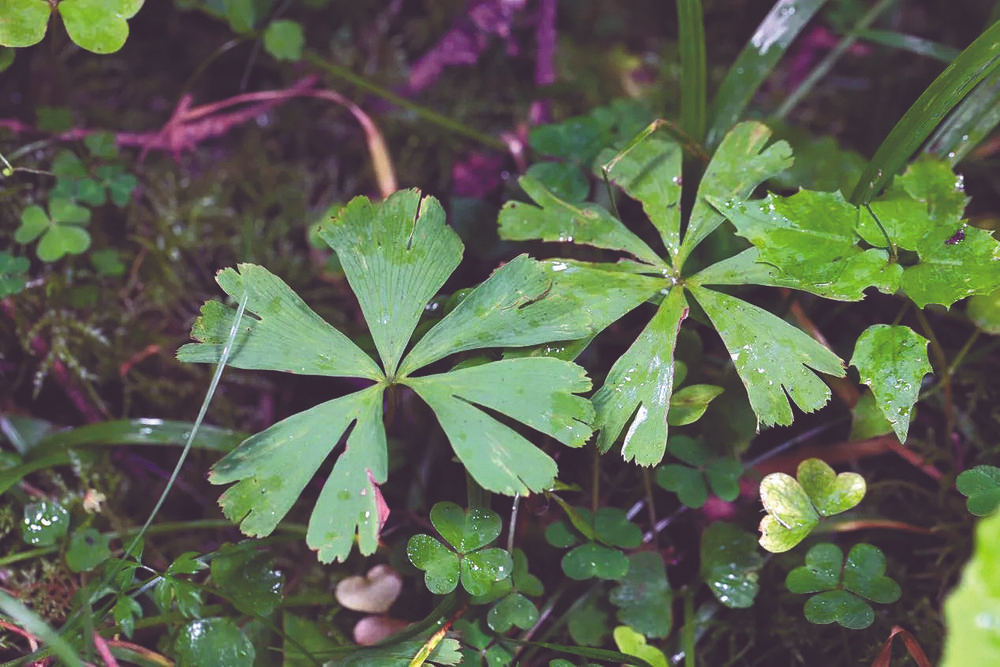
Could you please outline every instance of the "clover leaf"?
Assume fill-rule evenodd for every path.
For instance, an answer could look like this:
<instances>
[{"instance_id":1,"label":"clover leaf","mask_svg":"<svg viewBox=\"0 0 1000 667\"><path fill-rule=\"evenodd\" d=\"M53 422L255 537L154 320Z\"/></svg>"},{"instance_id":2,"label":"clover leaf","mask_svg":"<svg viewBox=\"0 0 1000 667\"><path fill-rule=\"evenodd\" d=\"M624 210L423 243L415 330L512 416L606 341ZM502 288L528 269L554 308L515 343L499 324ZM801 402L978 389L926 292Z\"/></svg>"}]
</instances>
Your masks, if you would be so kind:
<instances>
[{"instance_id":1,"label":"clover leaf","mask_svg":"<svg viewBox=\"0 0 1000 667\"><path fill-rule=\"evenodd\" d=\"M641 544L642 532L638 526L630 522L624 512L617 508L600 508L595 516L586 508L565 506L572 528L561 520L549 525L546 530L546 538L549 543L560 548L576 546L563 556L562 567L567 576L577 580L583 580L591 578L616 579L623 577L628 571L628 559L619 548L634 548ZM578 543L587 539L582 545Z\"/></svg>"},{"instance_id":2,"label":"clover leaf","mask_svg":"<svg viewBox=\"0 0 1000 667\"><path fill-rule=\"evenodd\" d=\"M451 547L447 547L433 537L421 534L412 537L407 544L407 554L413 565L425 571L425 583L432 593L445 594L454 590L460 579L464 588L472 595L483 595L489 591L492 583L510 577L513 566L510 554L499 548L487 549L483 548L499 536L502 526L499 516L490 510L482 508L470 508L467 512L451 502L440 502L433 507L430 514L432 524Z\"/></svg>"},{"instance_id":3,"label":"clover leaf","mask_svg":"<svg viewBox=\"0 0 1000 667\"><path fill-rule=\"evenodd\" d=\"M120 50L129 34L126 20L132 18L143 5L144 0L62 0L57 3L39 2L35 0L7 0L4 4L4 21L0 23L0 45L15 47L31 46L41 41L44 36L51 13L58 13L62 18L70 38L81 47L92 52L104 54Z\"/></svg>"},{"instance_id":4,"label":"clover leaf","mask_svg":"<svg viewBox=\"0 0 1000 667\"><path fill-rule=\"evenodd\" d=\"M666 450L688 465L670 464L657 469L655 478L658 484L665 489L677 493L679 501L686 506L697 509L704 505L708 497L708 486L720 498L728 502L734 500L740 494L738 481L743 472L743 466L739 461L729 458L708 459L704 445L693 439L686 436L676 436L669 439Z\"/></svg>"},{"instance_id":5,"label":"clover leaf","mask_svg":"<svg viewBox=\"0 0 1000 667\"><path fill-rule=\"evenodd\" d=\"M985 516L993 513L1000 505L1000 468L986 465L980 465L959 474L956 480L956 486L961 493L968 497L967 504L968 511L977 516Z\"/></svg>"},{"instance_id":6,"label":"clover leaf","mask_svg":"<svg viewBox=\"0 0 1000 667\"><path fill-rule=\"evenodd\" d=\"M26 274L30 266L30 262L25 257L16 257L7 251L0 251L0 298L16 294L23 290L27 284Z\"/></svg>"},{"instance_id":7,"label":"clover leaf","mask_svg":"<svg viewBox=\"0 0 1000 667\"><path fill-rule=\"evenodd\" d=\"M513 563L512 576L494 585L508 589L501 598L487 613L487 623L494 632L503 633L515 626L525 629L532 627L538 619L538 608L526 596L539 596L545 591L540 580L529 573L527 558L522 550L514 549L512 553Z\"/></svg>"},{"instance_id":8,"label":"clover leaf","mask_svg":"<svg viewBox=\"0 0 1000 667\"><path fill-rule=\"evenodd\" d=\"M763 564L763 559L757 551L754 537L733 525L723 522L716 522L708 526L703 533L700 552L701 558L701 575L714 595L722 604L732 608L746 608L751 607L759 590L758 573Z\"/></svg>"},{"instance_id":9,"label":"clover leaf","mask_svg":"<svg viewBox=\"0 0 1000 667\"><path fill-rule=\"evenodd\" d=\"M897 583L884 575L886 564L885 557L877 547L863 543L854 546L849 553L845 564L843 554L837 546L829 543L822 543L814 546L806 553L806 565L792 570L786 578L786 586L793 593L819 593L808 600L805 605L805 617L811 622L818 624L838 623L847 629L864 629L874 621L874 612L865 600L885 604L898 600L902 592Z\"/></svg>"},{"instance_id":10,"label":"clover leaf","mask_svg":"<svg viewBox=\"0 0 1000 667\"><path fill-rule=\"evenodd\" d=\"M670 632L672 624L672 606L673 594L666 577L666 568L662 558L658 552L643 551L629 556L628 572L619 585L610 592L610 602L620 608L617 615L619 621L647 637L654 638L665 638Z\"/></svg>"},{"instance_id":11,"label":"clover leaf","mask_svg":"<svg viewBox=\"0 0 1000 667\"><path fill-rule=\"evenodd\" d=\"M589 402L577 395L591 385L580 366L556 358L530 357L501 360L444 372L414 376L422 368L457 352L494 347L522 347L591 336L646 296L640 291L619 290L619 301L608 306L606 292L617 284L603 272L520 256L504 264L407 350L423 310L460 262L463 247L436 200L411 190L398 192L379 205L357 197L320 228L319 234L337 253L371 333L380 364L314 313L285 283L262 267L246 264L220 272L216 280L235 300L247 295L246 312L229 362L231 366L370 380L373 385L299 413L255 435L212 467L209 480L216 484L238 482L219 499L225 513L249 535L268 535L288 511L319 467L346 432L346 448L337 459L310 520L306 541L324 562L346 559L357 535L361 553L372 554L388 510L379 490L388 473L382 397L390 386L408 386L433 409L456 454L473 478L487 490L508 494L537 492L551 487L556 473L556 461L486 410L501 413L571 447L583 446L590 434L593 411ZM217 362L235 316L234 310L217 302L206 303L191 335L202 343L186 345L177 352L181 361Z\"/></svg>"},{"instance_id":12,"label":"clover leaf","mask_svg":"<svg viewBox=\"0 0 1000 667\"><path fill-rule=\"evenodd\" d=\"M907 327L900 325L874 325L865 330L857 340L854 354L850 363L858 368L862 383L869 385L879 407L891 425L900 442L905 442L912 409L917 400L923 376L932 371L927 355L927 340Z\"/></svg>"},{"instance_id":13,"label":"clover leaf","mask_svg":"<svg viewBox=\"0 0 1000 667\"><path fill-rule=\"evenodd\" d=\"M768 514L760 521L761 536L759 542L766 550L776 553L787 551L803 540L818 524L821 517L828 517L845 511L857 505L864 496L866 489L864 479L856 473L845 472L838 475L824 462L818 459L807 459L798 466L797 479L783 473L773 473L765 476L760 485L761 500Z\"/></svg>"},{"instance_id":14,"label":"clover leaf","mask_svg":"<svg viewBox=\"0 0 1000 667\"><path fill-rule=\"evenodd\" d=\"M671 418L676 380L674 354L678 331L688 312L687 291L699 302L721 334L746 388L760 424L791 424L789 397L804 411L816 410L828 400L831 391L812 371L844 376L843 362L822 345L784 321L742 301L707 289L705 285L753 283L756 275L768 278L766 284L786 286L775 271L747 256L738 257L735 269L727 260L688 277L682 269L695 248L725 220L711 202L745 199L761 183L791 164L789 146L783 141L767 146L771 131L761 124L750 122L737 125L725 136L703 176L685 227L681 218L681 167L683 150L677 142L656 131L660 123L650 125L616 154L607 150L600 157L609 179L629 196L639 201L667 251L663 258L608 211L598 206L565 200L528 175L519 181L535 205L513 202L506 204L499 217L501 238L512 240L538 239L585 244L622 253L619 263L587 265L615 278L629 275L636 289L646 289L650 300L662 295L658 310L631 347L617 360L593 398L598 449L605 452L623 435L622 456L643 465L654 465L663 460L669 425L686 421Z\"/></svg>"},{"instance_id":15,"label":"clover leaf","mask_svg":"<svg viewBox=\"0 0 1000 667\"><path fill-rule=\"evenodd\" d=\"M67 254L80 254L90 246L91 238L89 234L82 226L89 222L91 213L89 209L80 206L67 199L53 198L49 203L49 213L37 205L31 205L25 208L21 215L21 224L14 234L15 241L25 245L41 237L36 251L40 260L52 263Z\"/></svg>"}]
</instances>

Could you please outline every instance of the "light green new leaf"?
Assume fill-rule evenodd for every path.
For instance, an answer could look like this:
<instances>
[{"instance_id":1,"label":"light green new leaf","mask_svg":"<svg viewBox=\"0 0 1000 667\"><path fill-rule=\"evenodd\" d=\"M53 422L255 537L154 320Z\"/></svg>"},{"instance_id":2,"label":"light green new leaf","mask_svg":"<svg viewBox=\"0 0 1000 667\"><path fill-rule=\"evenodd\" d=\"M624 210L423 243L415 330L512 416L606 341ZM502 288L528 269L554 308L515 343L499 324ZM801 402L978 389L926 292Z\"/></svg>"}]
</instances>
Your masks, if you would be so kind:
<instances>
[{"instance_id":1,"label":"light green new leaf","mask_svg":"<svg viewBox=\"0 0 1000 667\"><path fill-rule=\"evenodd\" d=\"M264 31L263 42L265 50L278 60L297 60L301 58L304 41L302 25L292 20L280 19L271 22Z\"/></svg>"},{"instance_id":2,"label":"light green new leaf","mask_svg":"<svg viewBox=\"0 0 1000 667\"><path fill-rule=\"evenodd\" d=\"M337 253L346 276L356 295L382 361L385 374L391 378L395 375L403 352L427 304L459 264L462 254L462 244L457 234L445 224L445 214L439 203L432 196L421 199L418 191L408 190L395 193L379 205L357 196L336 217L320 226L319 234Z\"/></svg>"},{"instance_id":3,"label":"light green new leaf","mask_svg":"<svg viewBox=\"0 0 1000 667\"><path fill-rule=\"evenodd\" d=\"M536 202L537 206L514 201L505 204L499 216L500 234L502 239L513 240L541 239L545 241L578 243L613 250L623 251L652 267L665 267L663 260L644 242L605 209L595 204L574 203L562 200L535 178L527 175L519 179L520 186Z\"/></svg>"},{"instance_id":4,"label":"light green new leaf","mask_svg":"<svg viewBox=\"0 0 1000 667\"><path fill-rule=\"evenodd\" d=\"M902 270L897 264L890 264L888 252L876 248L864 250L858 246L859 236L854 230L858 210L846 203L841 194L801 190L791 197L767 196L764 200L748 201L721 201L709 198L710 202L736 226L738 234L750 240L759 251L759 261L775 266L784 278L791 278L796 288L831 299L857 301L864 297L863 290L875 285L880 291L891 294L897 290Z\"/></svg>"},{"instance_id":5,"label":"light green new leaf","mask_svg":"<svg viewBox=\"0 0 1000 667\"><path fill-rule=\"evenodd\" d=\"M767 550L776 553L787 551L804 539L818 523L821 516L828 517L845 511L857 505L865 494L866 486L863 478L854 473L842 473L838 475L824 462L818 459L807 459L798 466L796 479L784 473L773 473L765 476L760 485L761 501L768 513L762 520L759 528L762 534L759 543Z\"/></svg>"},{"instance_id":6,"label":"light green new leaf","mask_svg":"<svg viewBox=\"0 0 1000 667\"><path fill-rule=\"evenodd\" d=\"M323 320L285 283L264 268L253 264L240 264L238 270L226 269L220 272L216 279L222 289L238 301L246 290L248 294L246 312L240 324L241 333L228 361L229 365L239 368L274 370L303 374L380 379L382 374L376 363L345 336ZM215 301L205 303L191 335L202 343L183 345L176 355L181 362L217 363L230 331L235 310Z\"/></svg>"},{"instance_id":7,"label":"light green new leaf","mask_svg":"<svg viewBox=\"0 0 1000 667\"><path fill-rule=\"evenodd\" d=\"M804 539L818 524L819 516L802 486L792 477L783 473L773 473L768 475L761 481L760 488L761 501L768 513L761 521L759 527L761 534L759 542L764 549L776 553L788 551Z\"/></svg>"},{"instance_id":8,"label":"light green new leaf","mask_svg":"<svg viewBox=\"0 0 1000 667\"><path fill-rule=\"evenodd\" d=\"M861 382L870 386L879 408L888 420L901 443L905 442L913 406L916 402L924 375L932 371L927 355L927 340L906 326L874 325L865 330L857 340L855 351L850 363L859 369Z\"/></svg>"},{"instance_id":9,"label":"light green new leaf","mask_svg":"<svg viewBox=\"0 0 1000 667\"><path fill-rule=\"evenodd\" d=\"M144 0L63 0L58 4L58 9L70 38L81 47L89 51L100 54L112 53L122 48L128 36L129 31L127 21L135 15L143 5Z\"/></svg>"},{"instance_id":10,"label":"light green new leaf","mask_svg":"<svg viewBox=\"0 0 1000 667\"><path fill-rule=\"evenodd\" d=\"M947 630L941 667L964 667L968 665L981 665L1000 664L1000 641L998 641L996 625L992 621L1000 616L1000 568L996 567L1000 559L1000 514L996 514L979 522L976 528L975 547L971 560L965 565L960 583L950 594L944 605Z\"/></svg>"},{"instance_id":11,"label":"light green new leaf","mask_svg":"<svg viewBox=\"0 0 1000 667\"><path fill-rule=\"evenodd\" d=\"M594 426L598 431L597 446L603 452L608 450L631 418L631 423L625 436L622 449L623 458L646 466L658 464L663 457L667 440L668 414L674 381L674 350L680 325L689 310L682 290L674 288L665 297L656 314L629 350L615 362L603 386L597 391L592 400L596 411Z\"/></svg>"},{"instance_id":12,"label":"light green new leaf","mask_svg":"<svg viewBox=\"0 0 1000 667\"><path fill-rule=\"evenodd\" d=\"M701 181L686 233L674 261L674 266L679 269L695 247L723 222L723 217L707 200L725 201L746 199L759 184L792 165L791 150L787 142L779 141L764 149L771 135L771 130L761 123L745 122L736 126L726 135L712 159Z\"/></svg>"},{"instance_id":13,"label":"light green new leaf","mask_svg":"<svg viewBox=\"0 0 1000 667\"><path fill-rule=\"evenodd\" d=\"M823 406L830 397L830 389L812 370L843 378L845 371L843 362L832 352L803 332L770 313L739 299L697 286L690 286L692 293L706 312L725 343L744 385L760 424L790 425L793 417L788 395L803 412L811 412Z\"/></svg>"},{"instance_id":14,"label":"light green new leaf","mask_svg":"<svg viewBox=\"0 0 1000 667\"><path fill-rule=\"evenodd\" d=\"M292 506L347 429L354 424L345 452L339 457L321 494L311 520L307 537L310 547L321 550L320 557L327 562L335 558L343 560L350 551L357 528L362 553L372 553L376 547L380 515L378 485L386 480L387 468L384 431L381 422L382 386L374 386L296 414L253 436L213 466L208 479L214 484L238 483L223 494L220 503L227 518L241 522L241 530L249 536L265 536L271 533Z\"/></svg>"},{"instance_id":15,"label":"light green new leaf","mask_svg":"<svg viewBox=\"0 0 1000 667\"><path fill-rule=\"evenodd\" d=\"M41 41L45 34L49 17L52 11L50 5L45 0L0 0L0 14L3 18L0 22L0 45L11 47L25 47L34 45Z\"/></svg>"},{"instance_id":16,"label":"light green new leaf","mask_svg":"<svg viewBox=\"0 0 1000 667\"><path fill-rule=\"evenodd\" d=\"M657 229L668 253L672 257L676 256L680 246L680 214L682 149L676 142L662 134L652 134L658 124L654 123L646 130L648 134L616 155L609 151L602 154L601 158L610 180L621 188L631 197L642 203L644 212Z\"/></svg>"}]
</instances>

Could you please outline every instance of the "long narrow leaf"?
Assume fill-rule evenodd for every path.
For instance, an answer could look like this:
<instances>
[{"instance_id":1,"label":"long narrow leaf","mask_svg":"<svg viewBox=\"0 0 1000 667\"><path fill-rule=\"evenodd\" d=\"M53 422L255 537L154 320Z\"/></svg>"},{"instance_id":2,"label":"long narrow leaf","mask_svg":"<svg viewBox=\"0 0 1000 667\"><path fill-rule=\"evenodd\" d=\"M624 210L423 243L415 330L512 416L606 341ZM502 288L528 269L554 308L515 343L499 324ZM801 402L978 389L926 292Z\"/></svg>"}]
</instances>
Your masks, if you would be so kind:
<instances>
[{"instance_id":1,"label":"long narrow leaf","mask_svg":"<svg viewBox=\"0 0 1000 667\"><path fill-rule=\"evenodd\" d=\"M709 114L712 124L706 139L706 146L711 149L719 143L726 132L739 121L749 101L769 75L778 61L811 18L824 4L826 0L778 0L764 19L728 71L713 101Z\"/></svg>"},{"instance_id":2,"label":"long narrow leaf","mask_svg":"<svg viewBox=\"0 0 1000 667\"><path fill-rule=\"evenodd\" d=\"M979 82L996 70L1000 62L1000 21L989 28L956 58L954 62L932 83L899 121L879 148L861 176L850 198L851 204L860 205L877 192L896 174L952 108L956 106Z\"/></svg>"},{"instance_id":3,"label":"long narrow leaf","mask_svg":"<svg viewBox=\"0 0 1000 667\"><path fill-rule=\"evenodd\" d=\"M683 130L697 141L704 140L706 121L707 78L706 69L705 40L701 0L678 0L678 16L682 72L681 79L681 123Z\"/></svg>"},{"instance_id":4,"label":"long narrow leaf","mask_svg":"<svg viewBox=\"0 0 1000 667\"><path fill-rule=\"evenodd\" d=\"M953 166L959 162L1000 124L1000 67L987 76L976 87L955 109L951 114L935 131L924 150L929 153L945 158Z\"/></svg>"}]
</instances>

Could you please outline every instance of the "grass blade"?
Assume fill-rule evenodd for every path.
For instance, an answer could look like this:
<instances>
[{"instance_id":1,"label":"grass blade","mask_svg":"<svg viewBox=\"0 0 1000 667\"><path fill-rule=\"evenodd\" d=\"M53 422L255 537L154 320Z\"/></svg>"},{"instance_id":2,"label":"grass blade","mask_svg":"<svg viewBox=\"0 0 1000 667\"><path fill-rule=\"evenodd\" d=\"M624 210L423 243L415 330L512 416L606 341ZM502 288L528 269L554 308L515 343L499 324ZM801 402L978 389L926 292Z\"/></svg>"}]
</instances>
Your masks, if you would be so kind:
<instances>
[{"instance_id":1,"label":"grass blade","mask_svg":"<svg viewBox=\"0 0 1000 667\"><path fill-rule=\"evenodd\" d=\"M760 24L727 73L713 101L709 116L713 121L705 143L710 148L714 148L730 128L738 122L751 98L770 74L777 62L784 54L791 43L826 0L778 0Z\"/></svg>"},{"instance_id":2,"label":"grass blade","mask_svg":"<svg viewBox=\"0 0 1000 667\"><path fill-rule=\"evenodd\" d=\"M1000 20L990 27L955 59L953 63L930 85L896 125L878 149L859 179L850 198L851 204L860 205L877 192L896 174L941 121L980 81L991 74L1000 64Z\"/></svg>"},{"instance_id":3,"label":"grass blade","mask_svg":"<svg viewBox=\"0 0 1000 667\"><path fill-rule=\"evenodd\" d=\"M936 130L925 148L925 152L946 158L952 166L963 160L968 153L992 132L1000 122L1000 68L997 68L979 83L976 87L955 109L952 113Z\"/></svg>"},{"instance_id":4,"label":"grass blade","mask_svg":"<svg viewBox=\"0 0 1000 667\"><path fill-rule=\"evenodd\" d=\"M890 31L870 30L858 30L854 34L859 38L885 46L911 52L916 55L930 57L949 64L959 55L959 50L936 42L915 36Z\"/></svg>"},{"instance_id":5,"label":"grass blade","mask_svg":"<svg viewBox=\"0 0 1000 667\"><path fill-rule=\"evenodd\" d=\"M866 29L883 13L895 4L896 0L881 0L858 20L850 34L844 37L816 66L803 81L788 97L773 115L779 119L784 119L797 104L808 95L818 82L831 70L834 65L850 48L857 41L859 32Z\"/></svg>"},{"instance_id":6,"label":"grass blade","mask_svg":"<svg viewBox=\"0 0 1000 667\"><path fill-rule=\"evenodd\" d=\"M687 135L700 142L704 139L706 122L707 79L706 68L705 40L701 0L678 0L678 18L680 43L681 77L681 127Z\"/></svg>"}]
</instances>

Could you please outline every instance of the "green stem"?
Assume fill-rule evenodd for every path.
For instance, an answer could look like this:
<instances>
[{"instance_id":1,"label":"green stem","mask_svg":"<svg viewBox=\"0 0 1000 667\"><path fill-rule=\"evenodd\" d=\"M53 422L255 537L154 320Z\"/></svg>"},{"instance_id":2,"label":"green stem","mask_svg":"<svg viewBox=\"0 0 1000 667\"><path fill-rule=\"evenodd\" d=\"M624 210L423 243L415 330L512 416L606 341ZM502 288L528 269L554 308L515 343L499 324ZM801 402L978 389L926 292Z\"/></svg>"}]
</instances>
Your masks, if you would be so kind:
<instances>
[{"instance_id":1,"label":"green stem","mask_svg":"<svg viewBox=\"0 0 1000 667\"><path fill-rule=\"evenodd\" d=\"M500 139L477 131L459 122L414 103L391 91L375 84L345 68L325 60L313 53L306 52L302 59L334 76L347 81L399 107L412 112L423 119L453 133L473 140L487 147L506 152L507 147Z\"/></svg>"},{"instance_id":2,"label":"green stem","mask_svg":"<svg viewBox=\"0 0 1000 667\"><path fill-rule=\"evenodd\" d=\"M491 493L478 484L472 476L466 471L468 505L469 509L476 508L489 508L491 501Z\"/></svg>"},{"instance_id":3,"label":"green stem","mask_svg":"<svg viewBox=\"0 0 1000 667\"><path fill-rule=\"evenodd\" d=\"M683 639L686 667L695 667L696 664L694 651L695 647L695 618L693 602L693 590L689 588L683 593L684 603L684 610L685 624L683 628Z\"/></svg>"}]
</instances>

